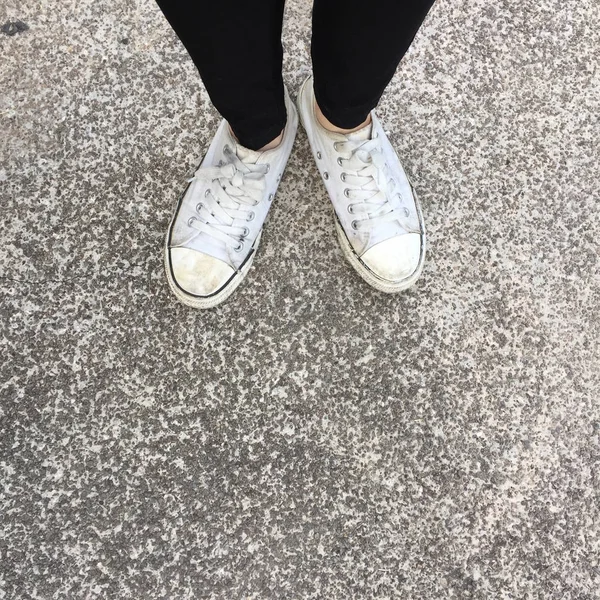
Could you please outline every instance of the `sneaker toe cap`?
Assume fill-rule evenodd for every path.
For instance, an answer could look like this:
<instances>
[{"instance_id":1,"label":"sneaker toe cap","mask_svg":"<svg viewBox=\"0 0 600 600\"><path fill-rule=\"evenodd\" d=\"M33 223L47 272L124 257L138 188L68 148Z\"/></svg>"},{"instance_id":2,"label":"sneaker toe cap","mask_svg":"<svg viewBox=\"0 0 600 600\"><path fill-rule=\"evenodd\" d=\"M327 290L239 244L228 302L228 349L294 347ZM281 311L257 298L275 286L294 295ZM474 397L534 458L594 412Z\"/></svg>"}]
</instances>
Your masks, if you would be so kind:
<instances>
[{"instance_id":1,"label":"sneaker toe cap","mask_svg":"<svg viewBox=\"0 0 600 600\"><path fill-rule=\"evenodd\" d=\"M411 276L418 268L421 257L421 235L417 233L409 233L394 237L379 243L369 249L361 256L361 260L379 277L391 282L399 282Z\"/></svg>"},{"instance_id":2,"label":"sneaker toe cap","mask_svg":"<svg viewBox=\"0 0 600 600\"><path fill-rule=\"evenodd\" d=\"M234 274L234 269L223 261L206 254L187 248L171 248L169 252L173 277L178 285L186 292L198 296L208 296L220 290Z\"/></svg>"}]
</instances>

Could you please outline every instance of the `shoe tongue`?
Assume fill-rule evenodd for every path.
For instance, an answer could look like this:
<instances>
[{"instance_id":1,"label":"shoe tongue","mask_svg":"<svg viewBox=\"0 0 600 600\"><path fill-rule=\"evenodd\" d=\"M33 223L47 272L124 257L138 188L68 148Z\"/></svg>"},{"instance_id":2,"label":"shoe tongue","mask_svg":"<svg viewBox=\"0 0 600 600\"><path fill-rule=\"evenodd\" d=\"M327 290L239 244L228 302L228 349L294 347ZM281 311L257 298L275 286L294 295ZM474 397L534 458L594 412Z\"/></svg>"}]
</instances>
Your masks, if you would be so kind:
<instances>
[{"instance_id":1,"label":"shoe tongue","mask_svg":"<svg viewBox=\"0 0 600 600\"><path fill-rule=\"evenodd\" d=\"M241 161L247 164L257 164L260 157L261 157L262 153L261 151L255 151L251 149L245 147L240 144L235 136L232 131L230 127L227 128L227 133L231 144L235 150L236 154Z\"/></svg>"},{"instance_id":2,"label":"shoe tongue","mask_svg":"<svg viewBox=\"0 0 600 600\"><path fill-rule=\"evenodd\" d=\"M357 141L357 142L370 140L372 135L372 123L369 124L362 128L354 132L347 134L345 134L347 138L352 141Z\"/></svg>"},{"instance_id":3,"label":"shoe tongue","mask_svg":"<svg viewBox=\"0 0 600 600\"><path fill-rule=\"evenodd\" d=\"M243 162L247 164L257 164L259 159L264 152L259 151L255 151L242 146L240 144L236 144L236 152L239 159Z\"/></svg>"}]
</instances>

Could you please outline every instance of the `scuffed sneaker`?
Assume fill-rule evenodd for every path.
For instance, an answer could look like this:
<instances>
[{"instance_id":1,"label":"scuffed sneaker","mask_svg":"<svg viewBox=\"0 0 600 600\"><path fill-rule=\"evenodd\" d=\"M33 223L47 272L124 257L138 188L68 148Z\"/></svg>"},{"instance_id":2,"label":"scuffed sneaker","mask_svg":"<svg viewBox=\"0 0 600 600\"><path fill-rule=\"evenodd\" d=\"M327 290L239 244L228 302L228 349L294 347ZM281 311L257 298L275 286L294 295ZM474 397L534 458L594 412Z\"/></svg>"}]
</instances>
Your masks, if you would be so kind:
<instances>
[{"instance_id":1,"label":"scuffed sneaker","mask_svg":"<svg viewBox=\"0 0 600 600\"><path fill-rule=\"evenodd\" d=\"M375 114L371 113L371 124L349 134L336 133L327 130L317 121L312 76L301 87L297 100L301 120L306 131L313 154L334 208L338 236L344 255L364 280L378 290L390 293L401 291L415 283L422 271L425 255L425 233L424 222L419 202L399 160Z\"/></svg>"},{"instance_id":2,"label":"scuffed sneaker","mask_svg":"<svg viewBox=\"0 0 600 600\"><path fill-rule=\"evenodd\" d=\"M178 203L167 234L165 249L165 267L170 288L182 303L195 308L212 308L227 299L248 273L260 241L263 226L290 154L296 134L298 119L296 110L286 91L285 98L287 113L287 121L281 142L274 150L254 151L241 146L232 134L228 123L223 119L202 162Z\"/></svg>"}]
</instances>

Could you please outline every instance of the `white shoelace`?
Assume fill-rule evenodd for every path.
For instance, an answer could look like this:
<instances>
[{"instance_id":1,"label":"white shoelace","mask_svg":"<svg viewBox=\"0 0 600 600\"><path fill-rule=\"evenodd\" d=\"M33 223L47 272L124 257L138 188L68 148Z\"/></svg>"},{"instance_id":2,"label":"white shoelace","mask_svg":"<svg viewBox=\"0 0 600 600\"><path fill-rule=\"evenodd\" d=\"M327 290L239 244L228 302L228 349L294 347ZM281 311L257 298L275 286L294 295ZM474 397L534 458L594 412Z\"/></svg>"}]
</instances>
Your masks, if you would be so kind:
<instances>
[{"instance_id":1,"label":"white shoelace","mask_svg":"<svg viewBox=\"0 0 600 600\"><path fill-rule=\"evenodd\" d=\"M238 252L242 250L245 239L249 232L248 227L233 225L234 219L243 219L248 222L254 220L255 214L252 208L263 201L266 183L265 175L269 170L269 164L244 163L229 146L225 146L223 151L227 162L221 161L217 167L201 168L188 181L208 182L212 184L196 202L196 215L188 219L188 225L193 228L223 242Z\"/></svg>"},{"instance_id":2,"label":"white shoelace","mask_svg":"<svg viewBox=\"0 0 600 600\"><path fill-rule=\"evenodd\" d=\"M396 182L391 176L379 141L376 137L367 141L349 140L336 142L335 149L341 154L337 162L345 169L341 179L349 186L344 189L345 197L358 202L348 205L348 211L363 218L356 218L352 223L353 228L357 230L370 230L384 223L397 220L404 221L410 216L409 208L397 205L403 201L400 192L395 192ZM399 202L391 202L390 198L398 197Z\"/></svg>"}]
</instances>

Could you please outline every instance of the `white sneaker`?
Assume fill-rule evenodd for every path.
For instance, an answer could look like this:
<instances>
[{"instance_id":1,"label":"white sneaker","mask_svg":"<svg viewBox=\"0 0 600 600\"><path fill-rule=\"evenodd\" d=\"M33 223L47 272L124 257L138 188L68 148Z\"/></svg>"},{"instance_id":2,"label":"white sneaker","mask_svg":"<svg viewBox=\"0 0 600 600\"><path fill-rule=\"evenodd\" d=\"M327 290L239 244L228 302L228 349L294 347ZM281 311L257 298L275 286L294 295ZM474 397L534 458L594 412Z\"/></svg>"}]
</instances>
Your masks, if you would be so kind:
<instances>
[{"instance_id":1,"label":"white sneaker","mask_svg":"<svg viewBox=\"0 0 600 600\"><path fill-rule=\"evenodd\" d=\"M425 235L424 222L419 202L399 160L375 114L371 113L372 124L350 134L333 133L327 130L317 121L312 76L301 87L298 97L300 117L308 136L309 142L335 211L337 233L344 255L364 280L378 290L390 293L403 290L415 283L422 271L425 254Z\"/></svg>"},{"instance_id":2,"label":"white sneaker","mask_svg":"<svg viewBox=\"0 0 600 600\"><path fill-rule=\"evenodd\" d=\"M165 267L170 288L182 303L195 308L212 308L227 299L248 273L260 241L263 226L291 151L297 130L298 119L296 110L286 91L285 97L287 120L281 143L274 149L263 151L254 151L241 146L234 138L227 122L223 120L202 162L178 203L167 234L165 249Z\"/></svg>"}]
</instances>

